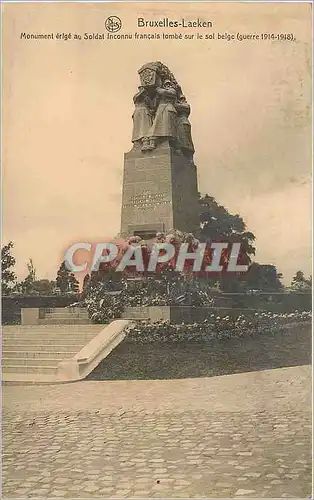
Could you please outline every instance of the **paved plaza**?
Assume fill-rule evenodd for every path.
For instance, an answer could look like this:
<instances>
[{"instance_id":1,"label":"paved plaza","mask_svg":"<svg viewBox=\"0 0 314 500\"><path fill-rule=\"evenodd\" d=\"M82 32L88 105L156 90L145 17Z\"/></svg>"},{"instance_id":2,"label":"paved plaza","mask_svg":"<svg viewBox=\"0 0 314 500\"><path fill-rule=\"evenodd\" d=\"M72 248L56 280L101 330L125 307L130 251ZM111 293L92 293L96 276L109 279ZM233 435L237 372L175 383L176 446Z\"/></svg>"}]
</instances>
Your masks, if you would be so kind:
<instances>
[{"instance_id":1,"label":"paved plaza","mask_svg":"<svg viewBox=\"0 0 314 500\"><path fill-rule=\"evenodd\" d=\"M3 395L4 419L3 496L8 498L39 497L49 498L144 497L174 498L191 497L266 497L309 497L311 492L311 457L310 444L311 426L310 405L311 367L304 365L213 377L173 380L154 380L84 381L72 384L37 386L5 386Z\"/></svg>"}]
</instances>

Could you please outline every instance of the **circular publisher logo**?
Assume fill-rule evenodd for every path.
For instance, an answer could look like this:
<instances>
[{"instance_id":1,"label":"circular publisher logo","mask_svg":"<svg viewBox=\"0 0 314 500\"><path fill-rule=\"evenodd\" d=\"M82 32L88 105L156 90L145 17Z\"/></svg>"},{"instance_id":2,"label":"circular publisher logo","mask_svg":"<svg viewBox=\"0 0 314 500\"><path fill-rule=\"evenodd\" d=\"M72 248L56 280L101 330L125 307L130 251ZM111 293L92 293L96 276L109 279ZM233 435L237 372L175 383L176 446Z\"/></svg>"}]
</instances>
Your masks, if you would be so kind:
<instances>
[{"instance_id":1,"label":"circular publisher logo","mask_svg":"<svg viewBox=\"0 0 314 500\"><path fill-rule=\"evenodd\" d=\"M121 19L117 16L110 16L106 19L105 24L105 28L110 32L115 32L119 31L122 27L122 23Z\"/></svg>"}]
</instances>

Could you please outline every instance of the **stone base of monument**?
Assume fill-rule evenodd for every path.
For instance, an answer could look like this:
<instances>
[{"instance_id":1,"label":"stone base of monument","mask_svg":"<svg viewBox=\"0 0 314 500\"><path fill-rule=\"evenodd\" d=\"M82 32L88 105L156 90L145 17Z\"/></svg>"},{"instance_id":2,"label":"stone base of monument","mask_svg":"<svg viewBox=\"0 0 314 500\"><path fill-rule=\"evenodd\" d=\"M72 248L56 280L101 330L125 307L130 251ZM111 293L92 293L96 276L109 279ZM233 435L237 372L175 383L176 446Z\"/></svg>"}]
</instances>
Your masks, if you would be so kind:
<instances>
[{"instance_id":1,"label":"stone base of monument","mask_svg":"<svg viewBox=\"0 0 314 500\"><path fill-rule=\"evenodd\" d=\"M178 306L149 306L147 307L126 307L122 315L123 319L139 321L141 320L148 321L152 323L160 321L169 321L178 324L184 323L188 324L195 323L201 323L206 319L210 318L211 314L217 314L223 316L227 315L236 318L243 313L247 316L254 315L257 309L214 307L216 308L204 307Z\"/></svg>"},{"instance_id":2,"label":"stone base of monument","mask_svg":"<svg viewBox=\"0 0 314 500\"><path fill-rule=\"evenodd\" d=\"M135 149L125 154L124 167L122 213L121 236L139 235L144 239L153 238L157 232L162 232L177 229L181 231L196 233L199 227L198 200L197 174L195 165L183 155L181 155L166 142L152 151L143 154L141 150Z\"/></svg>"}]
</instances>

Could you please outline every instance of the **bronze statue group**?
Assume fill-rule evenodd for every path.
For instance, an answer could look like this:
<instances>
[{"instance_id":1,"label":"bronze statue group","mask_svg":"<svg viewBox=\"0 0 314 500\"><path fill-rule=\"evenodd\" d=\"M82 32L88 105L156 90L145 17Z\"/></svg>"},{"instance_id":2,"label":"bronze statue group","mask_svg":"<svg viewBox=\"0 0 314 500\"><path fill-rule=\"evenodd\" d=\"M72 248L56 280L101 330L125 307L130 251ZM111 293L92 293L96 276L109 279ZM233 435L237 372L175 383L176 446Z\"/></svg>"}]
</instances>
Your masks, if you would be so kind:
<instances>
[{"instance_id":1,"label":"bronze statue group","mask_svg":"<svg viewBox=\"0 0 314 500\"><path fill-rule=\"evenodd\" d=\"M141 80L141 84L133 99L135 107L133 115L133 128L132 141L135 148L140 148L142 152L154 150L158 145L168 141L169 145L175 149L177 153L186 156L192 163L193 159L194 149L191 133L191 125L189 119L190 111L190 107L179 85L168 68L160 62L147 64L139 70Z\"/></svg>"}]
</instances>

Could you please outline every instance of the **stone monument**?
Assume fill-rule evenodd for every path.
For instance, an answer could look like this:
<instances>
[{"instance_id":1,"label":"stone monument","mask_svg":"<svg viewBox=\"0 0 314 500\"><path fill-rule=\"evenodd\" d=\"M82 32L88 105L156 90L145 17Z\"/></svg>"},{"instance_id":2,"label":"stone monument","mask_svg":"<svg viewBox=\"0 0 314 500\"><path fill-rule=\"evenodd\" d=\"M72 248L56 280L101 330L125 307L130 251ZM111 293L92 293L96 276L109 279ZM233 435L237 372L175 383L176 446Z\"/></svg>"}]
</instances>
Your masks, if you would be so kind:
<instances>
[{"instance_id":1,"label":"stone monument","mask_svg":"<svg viewBox=\"0 0 314 500\"><path fill-rule=\"evenodd\" d=\"M194 150L189 119L190 107L176 79L167 67L162 62L151 62L139 68L140 85L133 99L134 104L132 141L133 147L130 152L125 153L122 201L121 236L137 235L147 240L152 238L159 232L164 232L174 229L197 234L199 227L197 174L193 158Z\"/></svg>"}]
</instances>

